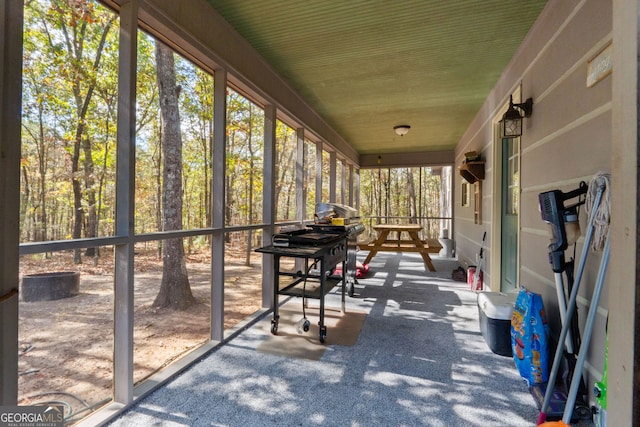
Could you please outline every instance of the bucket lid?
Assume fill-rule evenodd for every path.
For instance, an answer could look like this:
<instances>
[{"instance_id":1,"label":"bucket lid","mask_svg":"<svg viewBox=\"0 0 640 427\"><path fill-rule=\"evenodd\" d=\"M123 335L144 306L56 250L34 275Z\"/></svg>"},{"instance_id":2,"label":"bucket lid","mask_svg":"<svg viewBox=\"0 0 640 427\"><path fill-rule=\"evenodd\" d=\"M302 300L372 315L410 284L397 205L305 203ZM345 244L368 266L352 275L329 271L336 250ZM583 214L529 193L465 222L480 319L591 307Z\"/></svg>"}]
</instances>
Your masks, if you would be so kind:
<instances>
[{"instance_id":1,"label":"bucket lid","mask_svg":"<svg viewBox=\"0 0 640 427\"><path fill-rule=\"evenodd\" d=\"M482 292L478 294L478 305L479 307L487 317L494 319L505 320L509 320L511 319L517 293L487 292Z\"/></svg>"}]
</instances>

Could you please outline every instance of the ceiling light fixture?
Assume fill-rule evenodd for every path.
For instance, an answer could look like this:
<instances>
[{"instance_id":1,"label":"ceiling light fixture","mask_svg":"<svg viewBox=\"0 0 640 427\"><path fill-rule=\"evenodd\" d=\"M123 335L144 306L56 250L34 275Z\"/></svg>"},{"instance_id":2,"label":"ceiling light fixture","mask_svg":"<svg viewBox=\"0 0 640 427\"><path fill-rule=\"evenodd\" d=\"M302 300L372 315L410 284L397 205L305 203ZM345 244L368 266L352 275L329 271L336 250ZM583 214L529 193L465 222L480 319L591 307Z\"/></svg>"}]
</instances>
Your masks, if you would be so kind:
<instances>
[{"instance_id":1,"label":"ceiling light fixture","mask_svg":"<svg viewBox=\"0 0 640 427\"><path fill-rule=\"evenodd\" d=\"M402 136L406 135L409 131L411 127L408 125L398 125L393 127L394 131L397 135Z\"/></svg>"},{"instance_id":2,"label":"ceiling light fixture","mask_svg":"<svg viewBox=\"0 0 640 427\"><path fill-rule=\"evenodd\" d=\"M515 138L522 135L522 119L527 118L531 116L533 103L532 98L528 98L524 103L517 104L513 104L513 99L510 95L510 101L508 110L505 113L501 121L502 133L502 138ZM519 110L525 115L523 116Z\"/></svg>"}]
</instances>

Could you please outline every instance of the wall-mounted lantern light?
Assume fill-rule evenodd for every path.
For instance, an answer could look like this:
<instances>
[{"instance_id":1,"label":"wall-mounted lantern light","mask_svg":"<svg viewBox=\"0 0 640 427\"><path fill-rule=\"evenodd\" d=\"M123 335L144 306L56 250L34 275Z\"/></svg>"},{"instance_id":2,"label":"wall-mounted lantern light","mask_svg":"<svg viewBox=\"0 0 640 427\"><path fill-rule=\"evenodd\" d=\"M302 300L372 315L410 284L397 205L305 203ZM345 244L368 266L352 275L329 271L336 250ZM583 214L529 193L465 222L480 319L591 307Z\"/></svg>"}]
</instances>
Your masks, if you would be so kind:
<instances>
[{"instance_id":1,"label":"wall-mounted lantern light","mask_svg":"<svg viewBox=\"0 0 640 427\"><path fill-rule=\"evenodd\" d=\"M502 135L503 138L515 138L522 135L522 119L527 118L531 116L533 103L532 98L528 98L524 103L514 104L511 96L508 110L505 113L501 121Z\"/></svg>"}]
</instances>

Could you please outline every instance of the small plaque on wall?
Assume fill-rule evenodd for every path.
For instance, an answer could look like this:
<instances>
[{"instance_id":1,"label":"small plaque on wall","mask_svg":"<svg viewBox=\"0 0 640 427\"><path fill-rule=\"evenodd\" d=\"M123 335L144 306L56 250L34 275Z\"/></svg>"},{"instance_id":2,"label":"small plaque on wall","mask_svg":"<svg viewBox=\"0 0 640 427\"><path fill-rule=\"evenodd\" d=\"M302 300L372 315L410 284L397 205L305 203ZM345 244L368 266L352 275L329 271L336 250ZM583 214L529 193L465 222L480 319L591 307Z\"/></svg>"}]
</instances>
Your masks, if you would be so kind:
<instances>
[{"instance_id":1,"label":"small plaque on wall","mask_svg":"<svg viewBox=\"0 0 640 427\"><path fill-rule=\"evenodd\" d=\"M612 73L612 45L610 44L601 51L588 63L587 72L587 78L586 83L587 87L592 87L607 76Z\"/></svg>"}]
</instances>

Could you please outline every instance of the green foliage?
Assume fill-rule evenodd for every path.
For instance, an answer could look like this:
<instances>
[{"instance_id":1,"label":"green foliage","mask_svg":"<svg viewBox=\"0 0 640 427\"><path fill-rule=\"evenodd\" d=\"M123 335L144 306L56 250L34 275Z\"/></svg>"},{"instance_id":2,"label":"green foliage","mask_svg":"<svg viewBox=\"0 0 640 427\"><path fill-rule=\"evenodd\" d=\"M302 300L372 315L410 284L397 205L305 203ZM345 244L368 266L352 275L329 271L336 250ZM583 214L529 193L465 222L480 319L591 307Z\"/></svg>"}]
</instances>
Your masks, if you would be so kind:
<instances>
[{"instance_id":1,"label":"green foliage","mask_svg":"<svg viewBox=\"0 0 640 427\"><path fill-rule=\"evenodd\" d=\"M114 14L94 1L35 0L26 3L25 10L23 72L22 145L23 149L21 227L21 241L36 241L68 238L72 234L74 215L63 208L71 200L71 211L74 205L72 182L77 181L80 189L79 208L94 213L91 217L95 221L111 215L108 201L113 202L115 127L115 91L113 90L117 67L117 29ZM111 234L111 220L103 221L103 234ZM81 224L87 233L87 223ZM80 150L81 145L88 149Z\"/></svg>"},{"instance_id":2,"label":"green foliage","mask_svg":"<svg viewBox=\"0 0 640 427\"><path fill-rule=\"evenodd\" d=\"M264 111L245 97L229 88L227 99L227 162L226 205L226 224L233 225L253 224L262 222L263 159L264 149Z\"/></svg>"},{"instance_id":3,"label":"green foliage","mask_svg":"<svg viewBox=\"0 0 640 427\"><path fill-rule=\"evenodd\" d=\"M119 31L117 15L96 0L32 0L25 3L23 79L21 184L22 188L20 227L22 242L32 242L113 235L115 222ZM223 171L213 171L213 74L175 53L176 80L180 88L179 107L181 120L183 172L183 229L207 228L212 225L212 182ZM137 52L135 159L135 233L162 232L162 157L161 124L155 60L155 39L139 30ZM263 109L246 97L229 88L227 98L225 221L231 225L262 224L264 135L265 115ZM283 122L276 121L276 189L275 193L276 221L294 220L296 216L296 192L297 132ZM316 199L316 145L305 140L303 174L306 219L312 218ZM329 155L325 150L322 163L322 201L329 200ZM206 239L189 239L188 248L209 244ZM337 190L340 197L343 166L339 162Z\"/></svg>"},{"instance_id":4,"label":"green foliage","mask_svg":"<svg viewBox=\"0 0 640 427\"><path fill-rule=\"evenodd\" d=\"M296 201L295 196L297 139L296 131L292 128L277 120L276 133L276 183L274 196L276 213L275 215L276 221L294 220L296 217Z\"/></svg>"}]
</instances>

